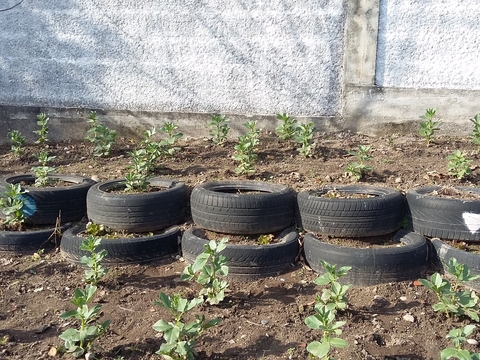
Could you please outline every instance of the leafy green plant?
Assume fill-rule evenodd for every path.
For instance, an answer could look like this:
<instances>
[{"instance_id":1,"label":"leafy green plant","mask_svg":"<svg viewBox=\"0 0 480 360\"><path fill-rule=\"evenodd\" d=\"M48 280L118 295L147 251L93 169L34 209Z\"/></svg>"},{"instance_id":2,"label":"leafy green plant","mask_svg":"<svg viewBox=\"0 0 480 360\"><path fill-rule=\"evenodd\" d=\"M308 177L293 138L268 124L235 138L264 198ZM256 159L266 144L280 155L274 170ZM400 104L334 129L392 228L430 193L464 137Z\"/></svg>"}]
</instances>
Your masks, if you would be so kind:
<instances>
[{"instance_id":1,"label":"leafy green plant","mask_svg":"<svg viewBox=\"0 0 480 360\"><path fill-rule=\"evenodd\" d=\"M80 260L81 263L89 268L85 270L85 282L96 286L98 282L109 270L105 268L99 263L104 259L108 252L105 249L98 252L96 251L99 245L101 244L102 238L92 235L88 235L82 242L80 245L80 249L89 252L89 256L83 256Z\"/></svg>"},{"instance_id":2,"label":"leafy green plant","mask_svg":"<svg viewBox=\"0 0 480 360\"><path fill-rule=\"evenodd\" d=\"M427 146L430 144L432 136L434 135L435 131L439 130L439 122L434 120L437 110L433 108L426 109L425 114L419 117L424 120L420 124L419 132L420 136L424 137L426 141Z\"/></svg>"},{"instance_id":3,"label":"leafy green plant","mask_svg":"<svg viewBox=\"0 0 480 360\"><path fill-rule=\"evenodd\" d=\"M49 156L47 151L41 151L37 158L41 165L40 166L32 167L31 170L34 174L35 178L35 186L40 187L47 186L52 180L48 177L57 169L46 164L56 158L56 156Z\"/></svg>"},{"instance_id":4,"label":"leafy green plant","mask_svg":"<svg viewBox=\"0 0 480 360\"><path fill-rule=\"evenodd\" d=\"M39 137L37 141L34 142L37 144L41 144L48 141L48 127L47 125L50 119L49 118L46 114L42 113L38 115L37 116L37 123L40 127L40 129L33 132L38 135L39 135Z\"/></svg>"},{"instance_id":5,"label":"leafy green plant","mask_svg":"<svg viewBox=\"0 0 480 360\"><path fill-rule=\"evenodd\" d=\"M224 143L227 139L230 131L230 128L228 124L228 120L225 115L212 114L211 119L208 125L211 129L209 134L212 136L212 140L216 145L220 145Z\"/></svg>"},{"instance_id":6,"label":"leafy green plant","mask_svg":"<svg viewBox=\"0 0 480 360\"><path fill-rule=\"evenodd\" d=\"M11 152L16 156L21 156L23 153L22 145L23 146L26 140L26 138L17 130L13 130L7 133L8 138L11 142Z\"/></svg>"},{"instance_id":7,"label":"leafy green plant","mask_svg":"<svg viewBox=\"0 0 480 360\"><path fill-rule=\"evenodd\" d=\"M104 156L108 156L117 136L117 131L110 129L104 125L98 123L98 117L96 111L91 111L88 118L87 122L91 124L90 128L87 132L85 139L89 141L95 145L93 152L93 156L99 157Z\"/></svg>"},{"instance_id":8,"label":"leafy green plant","mask_svg":"<svg viewBox=\"0 0 480 360\"><path fill-rule=\"evenodd\" d=\"M365 174L372 171L372 167L365 164L365 163L373 158L368 154L371 150L371 145L358 145L358 151L354 151L350 150L348 152L349 154L358 158L360 162L353 162L349 163L346 169L347 173L348 173L356 179L359 180L363 178Z\"/></svg>"},{"instance_id":9,"label":"leafy green plant","mask_svg":"<svg viewBox=\"0 0 480 360\"><path fill-rule=\"evenodd\" d=\"M206 297L206 301L213 305L221 302L225 296L225 291L229 285L227 281L220 279L228 275L228 266L226 266L226 260L225 256L218 254L225 249L228 238L222 238L218 243L212 239L207 245L206 243L204 252L198 255L194 263L185 268L181 276L181 280L191 280L195 278L196 282L203 286L203 287L199 294Z\"/></svg>"},{"instance_id":10,"label":"leafy green plant","mask_svg":"<svg viewBox=\"0 0 480 360\"><path fill-rule=\"evenodd\" d=\"M59 338L65 341L65 347L68 353L72 353L76 358L91 350L93 341L105 333L110 325L110 320L93 325L89 325L97 318L100 313L102 305L98 304L90 308L88 306L97 290L96 286L88 284L84 289L75 288L74 297L71 301L78 308L75 310L69 310L59 316L63 319L75 318L80 320L80 329L70 328L62 333Z\"/></svg>"},{"instance_id":11,"label":"leafy green plant","mask_svg":"<svg viewBox=\"0 0 480 360\"><path fill-rule=\"evenodd\" d=\"M480 151L480 113L473 116L475 117L469 120L474 124L474 128L471 134L470 134L472 137L472 142L477 145L477 151Z\"/></svg>"},{"instance_id":12,"label":"leafy green plant","mask_svg":"<svg viewBox=\"0 0 480 360\"><path fill-rule=\"evenodd\" d=\"M449 156L447 156L447 160L449 160L448 165L448 174L455 177L460 180L467 176L473 174L470 166L471 160L465 158L465 154L459 150L455 150L453 154Z\"/></svg>"},{"instance_id":13,"label":"leafy green plant","mask_svg":"<svg viewBox=\"0 0 480 360\"><path fill-rule=\"evenodd\" d=\"M315 133L316 129L313 122L298 125L295 129L296 134L295 136L295 140L301 147L296 149L302 156L307 157L311 157L313 154L313 150L314 146L313 137Z\"/></svg>"},{"instance_id":14,"label":"leafy green plant","mask_svg":"<svg viewBox=\"0 0 480 360\"><path fill-rule=\"evenodd\" d=\"M183 134L175 131L178 129L178 125L176 125L171 122L167 122L159 129L163 132L167 134L167 138L160 142L160 144L163 149L163 154L171 156L180 148L174 146L176 141L183 136Z\"/></svg>"},{"instance_id":15,"label":"leafy green plant","mask_svg":"<svg viewBox=\"0 0 480 360\"><path fill-rule=\"evenodd\" d=\"M462 349L462 344L467 341L467 337L472 334L473 330L477 327L474 325L470 324L462 328L457 328L450 331L446 337L447 339L451 339L454 345L454 348L447 348L441 351L441 360L450 359L452 358L464 360L480 360L480 353L473 353L465 349Z\"/></svg>"},{"instance_id":16,"label":"leafy green plant","mask_svg":"<svg viewBox=\"0 0 480 360\"><path fill-rule=\"evenodd\" d=\"M253 164L257 158L256 149L259 144L260 129L255 129L257 122L255 121L249 121L243 125L249 130L246 134L239 136L238 140L238 144L234 147L236 152L233 156L233 160L240 162L239 166L235 169L237 174L251 174L255 172Z\"/></svg>"},{"instance_id":17,"label":"leafy green plant","mask_svg":"<svg viewBox=\"0 0 480 360\"><path fill-rule=\"evenodd\" d=\"M26 216L23 210L26 199L23 195L27 192L21 188L20 182L15 184L7 184L5 187L5 192L1 194L0 201L0 208L4 216L3 221L3 225L7 228L15 229L20 230L26 218Z\"/></svg>"},{"instance_id":18,"label":"leafy green plant","mask_svg":"<svg viewBox=\"0 0 480 360\"><path fill-rule=\"evenodd\" d=\"M337 280L346 275L351 268L350 266L344 266L337 269L337 265L332 265L322 259L320 261L325 271L322 275L315 279L314 284L321 286L329 285L331 287L322 289L322 294L316 297L316 302L327 307L329 309L335 311L345 309L347 306L348 300L346 296L347 291L353 285L342 285Z\"/></svg>"},{"instance_id":19,"label":"leafy green plant","mask_svg":"<svg viewBox=\"0 0 480 360\"><path fill-rule=\"evenodd\" d=\"M197 340L204 331L220 323L220 319L216 318L206 322L205 316L196 316L194 321L186 324L183 320L183 316L195 307L203 303L203 298L201 297L188 300L183 298L178 294L169 296L160 291L158 301L153 302L157 305L169 309L173 317L173 321L166 322L163 319L158 321L153 325L153 329L162 333L166 342L162 344L156 354L162 355L167 360L191 360L195 359L197 352L195 348L198 344Z\"/></svg>"},{"instance_id":20,"label":"leafy green plant","mask_svg":"<svg viewBox=\"0 0 480 360\"><path fill-rule=\"evenodd\" d=\"M263 234L258 237L257 243L260 245L266 245L270 244L273 240L274 239L274 235L272 234Z\"/></svg>"},{"instance_id":21,"label":"leafy green plant","mask_svg":"<svg viewBox=\"0 0 480 360\"><path fill-rule=\"evenodd\" d=\"M444 312L448 318L451 314L458 316L467 316L478 323L479 319L478 297L474 291L463 290L459 291L459 287L462 283L480 278L480 275L471 275L467 265L461 264L454 258L450 258L448 262L445 266L449 274L453 276L453 284L446 280L438 273L434 273L429 280L425 279L419 279L420 283L432 291L437 295L439 302L432 305L433 311Z\"/></svg>"},{"instance_id":22,"label":"leafy green plant","mask_svg":"<svg viewBox=\"0 0 480 360\"><path fill-rule=\"evenodd\" d=\"M330 358L328 354L332 347L341 348L348 346L348 343L343 339L336 337L342 333L341 327L345 325L346 321L335 321L335 310L332 310L323 304L317 303L314 308L316 314L308 316L305 320L306 325L310 328L316 330L321 330L323 334L321 341L312 341L307 346L307 350L314 358L318 358L324 360L329 360Z\"/></svg>"},{"instance_id":23,"label":"leafy green plant","mask_svg":"<svg viewBox=\"0 0 480 360\"><path fill-rule=\"evenodd\" d=\"M276 127L275 131L278 136L283 140L286 141L294 138L297 132L296 129L297 120L290 117L288 114L284 113L279 113L276 115L277 119L282 123Z\"/></svg>"}]
</instances>

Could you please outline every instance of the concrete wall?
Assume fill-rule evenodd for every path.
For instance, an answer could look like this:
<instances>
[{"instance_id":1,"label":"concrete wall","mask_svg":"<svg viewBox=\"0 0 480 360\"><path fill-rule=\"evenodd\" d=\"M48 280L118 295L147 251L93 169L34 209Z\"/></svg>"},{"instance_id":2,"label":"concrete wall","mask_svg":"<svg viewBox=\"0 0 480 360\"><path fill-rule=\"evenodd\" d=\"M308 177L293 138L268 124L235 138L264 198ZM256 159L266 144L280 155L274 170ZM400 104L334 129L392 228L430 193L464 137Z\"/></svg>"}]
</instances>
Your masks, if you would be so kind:
<instances>
[{"instance_id":1,"label":"concrete wall","mask_svg":"<svg viewBox=\"0 0 480 360\"><path fill-rule=\"evenodd\" d=\"M122 132L138 132L149 126L175 120L187 135L200 136L207 133L206 122L212 112L229 114L235 131L242 131L242 122L255 118L264 129L276 126L275 113L285 111L304 121L313 120L321 130L348 129L373 133L392 124L404 124L416 119L428 107L437 107L445 127L468 132L468 119L479 111L480 71L476 69L480 40L480 5L477 0L425 0L421 2L401 0L202 0L166 1L146 0L71 0L65 1L45 0L40 2L26 1L11 11L0 13L0 135L14 128L22 130L35 127L35 115L41 111L48 113L52 120L50 128L56 138L82 137L88 109L98 109L104 122ZM7 0L1 4L6 8L17 1Z\"/></svg>"}]
</instances>

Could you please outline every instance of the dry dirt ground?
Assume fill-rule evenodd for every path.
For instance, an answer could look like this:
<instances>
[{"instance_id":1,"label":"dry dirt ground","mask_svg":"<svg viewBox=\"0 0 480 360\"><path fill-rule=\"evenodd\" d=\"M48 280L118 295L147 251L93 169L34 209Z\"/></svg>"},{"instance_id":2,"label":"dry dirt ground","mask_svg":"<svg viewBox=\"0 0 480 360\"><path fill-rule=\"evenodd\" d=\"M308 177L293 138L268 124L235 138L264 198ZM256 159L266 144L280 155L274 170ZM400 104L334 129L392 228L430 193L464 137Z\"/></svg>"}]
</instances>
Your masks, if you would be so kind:
<instances>
[{"instance_id":1,"label":"dry dirt ground","mask_svg":"<svg viewBox=\"0 0 480 360\"><path fill-rule=\"evenodd\" d=\"M478 151L468 138L437 137L429 147L418 136L393 134L387 138L373 138L344 132L331 134L317 134L314 158L305 159L299 156L293 143L280 142L274 134L262 133L255 174L248 178L286 184L297 190L317 188L329 184L348 184L355 182L345 175L345 168L352 159L347 150L355 150L359 144L372 145L372 159L369 163L375 170L359 183L391 187L404 191L427 184L476 185L480 177ZM200 359L307 359L306 344L320 336L320 332L311 330L303 322L312 313L315 296L322 290L312 283L317 276L304 262L300 261L278 276L244 283L231 281L227 300L219 306L202 306L193 312L206 314L207 318L219 317L223 321L204 334L198 347ZM436 302L435 296L423 287L411 282L401 282L361 288L353 288L348 292L349 308L339 313L338 319L346 321L342 336L349 344L347 348L332 352L336 359L410 359L421 360L439 359L440 350L451 344L444 338L450 329L468 324L468 319L448 318L432 311L431 305ZM60 319L59 314L74 307L69 302L75 288L83 286L83 269L66 262L56 248L37 256L0 253L0 359L50 359L54 349L63 345L58 335L74 323ZM170 320L169 312L153 304L160 291L192 296L200 290L197 285L180 281L179 276L186 264L178 257L147 265L112 267L102 282L95 301L102 303L102 320L112 319L110 331L97 342L105 351L100 355L104 359L161 359L155 352L161 344L161 337L151 327L159 319ZM236 163L232 160L234 141L217 148L207 139L183 139L175 156L161 161L156 174L184 181L190 188L206 180L246 179L235 174ZM132 139L118 139L109 158L91 158L92 146L79 142L66 142L48 145L50 154L57 156L53 162L58 172L95 177L100 180L122 178L129 161L126 152L135 146ZM26 172L36 163L34 155L40 151L39 145L30 145L20 160L11 156L8 146L0 147L0 176ZM447 176L447 158L455 149L463 150L472 161L473 174L464 183ZM403 319L406 314L413 315L413 322ZM70 358L70 355L57 354L55 358ZM187 219L184 228L191 226L191 220Z\"/></svg>"}]
</instances>

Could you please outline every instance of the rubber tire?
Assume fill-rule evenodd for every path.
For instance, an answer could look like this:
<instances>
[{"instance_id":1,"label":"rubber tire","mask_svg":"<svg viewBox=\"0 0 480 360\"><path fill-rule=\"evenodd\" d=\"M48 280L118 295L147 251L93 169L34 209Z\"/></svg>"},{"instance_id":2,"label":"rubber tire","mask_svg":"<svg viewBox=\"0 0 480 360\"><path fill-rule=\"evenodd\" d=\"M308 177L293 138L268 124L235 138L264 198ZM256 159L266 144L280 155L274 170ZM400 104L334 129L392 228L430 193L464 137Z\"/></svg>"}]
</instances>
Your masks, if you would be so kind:
<instances>
[{"instance_id":1,"label":"rubber tire","mask_svg":"<svg viewBox=\"0 0 480 360\"><path fill-rule=\"evenodd\" d=\"M441 189L440 186L418 188L408 191L406 195L408 206L408 216L414 231L428 237L437 237L443 239L469 241L480 241L480 200L476 200L454 199L428 195L432 191ZM476 225L470 232L463 218L463 213L470 213L478 215L478 229L475 230ZM460 187L456 188L460 190L468 190L480 195L480 188Z\"/></svg>"},{"instance_id":2,"label":"rubber tire","mask_svg":"<svg viewBox=\"0 0 480 360\"><path fill-rule=\"evenodd\" d=\"M304 237L304 245L305 258L311 268L319 274L323 274L324 270L320 263L321 259L338 266L352 266L348 274L339 280L343 283L350 283L356 286L369 286L383 283L413 280L424 276L428 265L428 246L425 238L418 234L401 229L393 237L404 244L404 246L379 248L359 248L343 247L325 243L308 233Z\"/></svg>"},{"instance_id":3,"label":"rubber tire","mask_svg":"<svg viewBox=\"0 0 480 360\"><path fill-rule=\"evenodd\" d=\"M29 192L23 195L29 199L29 203L33 205L29 207L32 214L27 217L25 224L36 225L55 225L60 213L60 219L62 223L74 222L79 221L86 215L86 198L89 188L96 182L88 178L74 175L53 174L48 176L51 179L55 179L69 183L73 183L74 185L54 187L45 187L25 186L21 187ZM32 174L23 174L19 175L8 176L0 178L0 192L4 192L7 184L16 184L21 182L34 183L36 177Z\"/></svg>"},{"instance_id":4,"label":"rubber tire","mask_svg":"<svg viewBox=\"0 0 480 360\"><path fill-rule=\"evenodd\" d=\"M243 245L227 244L226 247L220 254L225 256L227 261L226 265L230 268L228 277L245 280L276 276L292 264L294 263L299 251L298 235L293 229L289 228L284 230L278 237L282 241L269 245ZM181 245L182 253L185 260L189 263L194 263L197 256L203 252L209 241L202 237L202 230L198 228L191 228L183 233Z\"/></svg>"},{"instance_id":5,"label":"rubber tire","mask_svg":"<svg viewBox=\"0 0 480 360\"><path fill-rule=\"evenodd\" d=\"M405 215L405 198L399 191L388 188L361 186L351 186L326 187L321 190L325 192L335 189L341 192L359 194L370 194L378 196L370 198L355 198L349 199L327 198L315 195L319 190L302 191L297 194L298 210L297 222L299 226L306 230L313 233L343 237L359 237L385 235L396 231L401 228Z\"/></svg>"},{"instance_id":6,"label":"rubber tire","mask_svg":"<svg viewBox=\"0 0 480 360\"><path fill-rule=\"evenodd\" d=\"M48 229L17 231L0 231L0 252L17 253L22 254L33 253L42 248L46 248L51 247L61 241L59 238L55 238L55 241L52 241L51 237L57 229L53 227ZM62 234L73 224L67 223L60 228Z\"/></svg>"},{"instance_id":7,"label":"rubber tire","mask_svg":"<svg viewBox=\"0 0 480 360\"><path fill-rule=\"evenodd\" d=\"M280 231L292 225L295 214L295 195L292 189L283 185L252 181L223 181L219 182L206 182L195 187L192 192L190 200L192 218L195 224L202 228L217 232L231 234L262 234ZM237 193L240 191L257 191L260 193Z\"/></svg>"},{"instance_id":8,"label":"rubber tire","mask_svg":"<svg viewBox=\"0 0 480 360\"><path fill-rule=\"evenodd\" d=\"M160 191L146 193L112 193L107 191L116 188L124 188L125 180L112 180L99 183L91 187L87 195L87 215L91 222L102 224L112 229L133 232L147 232L161 230L185 221L185 215L188 208L188 190L184 183L169 179L154 178L150 180L150 185L168 188Z\"/></svg>"},{"instance_id":9,"label":"rubber tire","mask_svg":"<svg viewBox=\"0 0 480 360\"><path fill-rule=\"evenodd\" d=\"M174 226L161 233L137 238L103 239L96 251L107 250L107 255L101 263L115 265L115 264L146 263L168 257L179 252L179 244L181 236L180 228ZM68 261L79 264L82 256L90 254L80 249L80 245L86 238L77 235L85 229L85 224L78 224L67 230L63 235L60 246L61 253Z\"/></svg>"},{"instance_id":10,"label":"rubber tire","mask_svg":"<svg viewBox=\"0 0 480 360\"><path fill-rule=\"evenodd\" d=\"M447 263L450 258L455 258L459 263L467 265L471 275L480 275L480 255L455 248L438 238L432 238L431 241L434 264L440 268L443 273L444 271L443 263ZM479 279L468 282L463 283L476 291L480 291L480 278Z\"/></svg>"}]
</instances>

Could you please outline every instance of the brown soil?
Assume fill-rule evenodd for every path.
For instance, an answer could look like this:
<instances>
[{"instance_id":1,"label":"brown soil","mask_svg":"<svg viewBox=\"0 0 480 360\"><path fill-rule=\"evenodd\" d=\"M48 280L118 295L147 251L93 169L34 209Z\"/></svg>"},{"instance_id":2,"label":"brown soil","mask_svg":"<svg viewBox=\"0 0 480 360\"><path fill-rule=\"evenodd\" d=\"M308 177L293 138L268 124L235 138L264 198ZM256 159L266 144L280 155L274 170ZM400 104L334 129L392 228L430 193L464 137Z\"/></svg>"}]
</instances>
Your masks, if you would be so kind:
<instances>
[{"instance_id":1,"label":"brown soil","mask_svg":"<svg viewBox=\"0 0 480 360\"><path fill-rule=\"evenodd\" d=\"M356 182L345 175L345 168L352 159L347 152L361 145L373 144L372 159L368 164L375 170L359 183L396 188L402 191L425 185L470 186L480 180L476 147L466 138L437 137L435 143L426 148L423 138L394 134L388 138L374 138L342 132L333 134L318 134L314 158L305 159L299 156L293 143L280 142L274 134L262 134L255 174L247 178L289 185L296 191L319 188L326 185L344 185ZM203 306L192 312L222 319L221 323L206 332L198 345L199 359L307 359L306 344L320 337L320 331L308 329L303 320L312 313L315 296L322 290L312 283L317 275L301 260L278 276L255 281L231 281L227 300L219 306ZM452 344L444 338L449 330L469 323L468 319L448 318L432 310L431 305L436 302L435 296L416 282L401 282L349 289L349 309L339 313L338 320L346 321L341 337L348 341L349 347L331 353L338 359L439 359L440 350ZM62 343L57 336L67 328L75 326L76 322L60 320L59 314L74 307L70 302L74 288L82 286L83 270L65 261L56 249L31 256L0 253L0 357L11 359L47 359ZM153 304L160 291L171 294L180 292L190 298L199 292L199 286L181 281L179 277L186 264L180 257L152 264L112 267L100 286L95 301L102 303L102 320L112 319L110 331L97 342L104 350L102 359L160 359L154 353L162 343L161 336L151 328L158 319L171 320L169 312ZM156 174L184 181L190 188L207 180L246 179L235 174L236 163L232 160L233 141L217 148L205 139L184 140L175 156L161 161ZM130 161L126 155L135 145L132 139L119 139L109 158L90 158L92 146L77 142L49 144L49 154L57 156L53 163L59 172L93 177L98 180L122 178ZM29 146L20 160L12 157L7 146L0 147L0 176L26 172L37 164L34 155L39 153L39 146ZM446 156L458 149L463 151L474 165L472 176L462 183L448 175ZM57 354L54 358L70 358L70 356ZM183 228L192 226L190 218ZM466 345L472 351L474 345Z\"/></svg>"}]
</instances>

